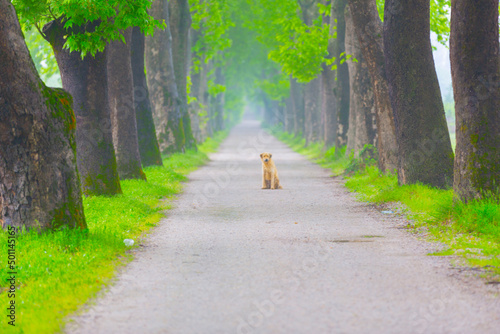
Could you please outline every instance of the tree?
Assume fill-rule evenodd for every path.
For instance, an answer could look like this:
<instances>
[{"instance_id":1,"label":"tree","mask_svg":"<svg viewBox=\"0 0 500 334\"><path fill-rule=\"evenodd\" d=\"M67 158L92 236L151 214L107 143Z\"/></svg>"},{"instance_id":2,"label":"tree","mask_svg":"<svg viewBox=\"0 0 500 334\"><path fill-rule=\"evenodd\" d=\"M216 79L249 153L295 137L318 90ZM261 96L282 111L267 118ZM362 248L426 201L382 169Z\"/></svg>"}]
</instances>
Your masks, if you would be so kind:
<instances>
[{"instance_id":1,"label":"tree","mask_svg":"<svg viewBox=\"0 0 500 334\"><path fill-rule=\"evenodd\" d=\"M347 140L347 134L349 126L349 111L350 95L349 72L347 64L342 56L345 52L345 45L346 25L344 16L347 0L332 0L333 4L334 22L336 26L336 37L333 46L333 55L336 59L336 78L334 90L337 101L337 130L336 147L340 147L346 144Z\"/></svg>"},{"instance_id":2,"label":"tree","mask_svg":"<svg viewBox=\"0 0 500 334\"><path fill-rule=\"evenodd\" d=\"M164 30L156 29L154 36L146 36L146 57L147 79L153 107L153 111L160 150L164 154L170 154L176 152L183 152L186 148L183 118L173 64L172 47L172 39L170 30L170 26L167 22L167 26ZM168 21L168 0L157 0L153 2L150 13L155 19Z\"/></svg>"},{"instance_id":3,"label":"tree","mask_svg":"<svg viewBox=\"0 0 500 334\"><path fill-rule=\"evenodd\" d=\"M377 148L379 156L378 163L380 170L384 172L393 172L397 167L398 148L396 140L394 120L392 107L390 101L388 84L386 75L384 49L383 48L382 23L379 16L375 0L349 0L349 4L355 31L359 41L363 56L367 63L372 80L376 109L377 139Z\"/></svg>"},{"instance_id":4,"label":"tree","mask_svg":"<svg viewBox=\"0 0 500 334\"><path fill-rule=\"evenodd\" d=\"M107 62L108 96L110 105L113 140L115 150L117 165L117 169L120 179L141 179L146 180L146 176L142 169L139 151L134 97L133 80L131 60L132 26L124 30L124 41L118 40L110 42L107 47Z\"/></svg>"},{"instance_id":5,"label":"tree","mask_svg":"<svg viewBox=\"0 0 500 334\"><path fill-rule=\"evenodd\" d=\"M131 53L131 60L134 91L134 102L137 127L138 141L141 162L144 167L156 165L161 167L163 164L158 144L152 111L151 103L149 97L149 90L147 84L145 72L145 37L138 27L134 27L132 32Z\"/></svg>"},{"instance_id":6,"label":"tree","mask_svg":"<svg viewBox=\"0 0 500 334\"><path fill-rule=\"evenodd\" d=\"M449 136L442 99L435 69L430 40L430 4L428 0L409 0L404 3L398 0L388 0L385 5L384 12L384 49L390 98L393 110L396 129L396 135L399 147L398 153L398 179L400 184L411 184L419 182L441 188L452 186L453 174L453 153Z\"/></svg>"},{"instance_id":7,"label":"tree","mask_svg":"<svg viewBox=\"0 0 500 334\"><path fill-rule=\"evenodd\" d=\"M172 57L175 76L180 102L180 108L182 116L182 122L184 129L185 144L187 149L196 148L195 140L192 132L190 115L188 111L187 90L187 80L190 58L189 32L191 24L191 18L188 0L169 0L169 17L170 29L172 36Z\"/></svg>"},{"instance_id":8,"label":"tree","mask_svg":"<svg viewBox=\"0 0 500 334\"><path fill-rule=\"evenodd\" d=\"M373 86L367 63L363 57L352 19L349 7L346 7L345 15L346 29L346 42L345 40L346 53L354 59L348 61L349 72L350 94L349 126L346 155L353 152L356 157L366 144L375 144L376 131L375 124L376 107L374 100Z\"/></svg>"},{"instance_id":9,"label":"tree","mask_svg":"<svg viewBox=\"0 0 500 334\"><path fill-rule=\"evenodd\" d=\"M322 99L322 115L323 133L324 131L323 139L326 147L330 147L335 145L337 140L338 120L337 112L338 110L338 103L336 93L335 95L336 75L335 70L333 69L324 62L322 65L321 79ZM330 27L329 30L330 37L328 43L328 49L329 57L333 58L338 51L336 45L338 42L336 38L333 38L336 30L335 18L336 10L335 1L330 1L330 16L325 15L324 19L328 22Z\"/></svg>"},{"instance_id":10,"label":"tree","mask_svg":"<svg viewBox=\"0 0 500 334\"><path fill-rule=\"evenodd\" d=\"M456 119L456 150L454 178L454 189L457 197L465 201L499 193L500 179L500 62L499 54L498 0L490 0L481 2L466 0L452 0L451 7L450 57L451 62Z\"/></svg>"},{"instance_id":11,"label":"tree","mask_svg":"<svg viewBox=\"0 0 500 334\"><path fill-rule=\"evenodd\" d=\"M71 108L71 96L64 90L47 88L39 77L26 45L14 8L9 0L0 0L0 68L0 109L0 202L0 221L3 228L9 226L42 229L62 227L86 228L82 202L80 181L76 166L75 116Z\"/></svg>"},{"instance_id":12,"label":"tree","mask_svg":"<svg viewBox=\"0 0 500 334\"><path fill-rule=\"evenodd\" d=\"M60 1L52 0L41 1L21 0L14 0L22 24L26 27L35 27L52 45L61 74L63 86L73 97L77 123L77 156L78 166L82 179L84 195L108 195L121 193L112 140L112 131L107 91L107 79L105 47L110 41L123 38L123 31L132 26L138 26L146 33L150 34L155 27L161 27L161 22L151 19L146 10L151 4L149 0L133 2L122 0L105 1L77 0Z\"/></svg>"},{"instance_id":13,"label":"tree","mask_svg":"<svg viewBox=\"0 0 500 334\"><path fill-rule=\"evenodd\" d=\"M73 27L69 29L64 28L65 24L62 19L57 19L46 25L43 30L44 36L53 48L61 74L63 88L72 94L77 123L77 129L76 133L78 169L82 178L83 193L87 196L98 195L112 195L121 193L112 136L112 130L107 88L107 60L105 52L96 52L94 56L87 55L82 58L81 52L69 50L63 47L66 41L65 36L70 35L85 34L87 30L95 29L98 23Z\"/></svg>"}]
</instances>

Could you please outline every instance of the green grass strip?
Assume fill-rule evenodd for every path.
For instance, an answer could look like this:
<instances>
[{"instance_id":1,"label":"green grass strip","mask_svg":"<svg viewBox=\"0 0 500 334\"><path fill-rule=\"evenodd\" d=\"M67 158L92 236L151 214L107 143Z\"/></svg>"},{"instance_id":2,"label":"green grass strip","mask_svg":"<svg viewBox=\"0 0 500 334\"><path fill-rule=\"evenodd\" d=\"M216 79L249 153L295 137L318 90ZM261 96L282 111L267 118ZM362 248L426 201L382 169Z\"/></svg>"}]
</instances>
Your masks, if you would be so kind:
<instances>
[{"instance_id":1,"label":"green grass strip","mask_svg":"<svg viewBox=\"0 0 500 334\"><path fill-rule=\"evenodd\" d=\"M99 196L84 199L84 208L88 226L88 231L65 230L41 233L32 232L18 235L16 242L17 272L16 279L16 318L15 327L8 325L7 308L11 299L8 294L7 239L7 232L0 232L0 283L1 333L52 333L60 331L64 326L66 317L92 298L104 287L109 284L119 268L131 260L130 247L125 246L123 239L134 239L136 248L151 228L158 224L175 195L181 192L187 174L204 164L208 160L207 153L214 152L228 133L222 131L201 145L198 152L190 151L184 154L175 154L164 159L164 166L144 168L148 181L136 180L121 181L123 195L109 197Z\"/></svg>"},{"instance_id":2,"label":"green grass strip","mask_svg":"<svg viewBox=\"0 0 500 334\"><path fill-rule=\"evenodd\" d=\"M332 170L333 176L343 175L346 187L353 192L359 200L377 204L389 204L396 214L400 213L407 217L409 226L416 231L421 232L430 240L436 241L445 245L445 250L430 255L456 255L457 264L467 264L473 267L484 269L483 275L488 277L489 282L494 283L500 280L500 201L494 198L472 201L467 204L454 200L453 190L443 190L420 184L399 186L396 175L382 174L373 161L362 163L352 157L346 157L345 148L340 150L337 155L334 148L325 150L323 145L315 143L305 147L305 140L275 128L270 131L279 139L290 146L293 150L306 156L310 159L324 167ZM353 166L359 166L358 170L351 171ZM345 170L351 170L348 174Z\"/></svg>"}]
</instances>

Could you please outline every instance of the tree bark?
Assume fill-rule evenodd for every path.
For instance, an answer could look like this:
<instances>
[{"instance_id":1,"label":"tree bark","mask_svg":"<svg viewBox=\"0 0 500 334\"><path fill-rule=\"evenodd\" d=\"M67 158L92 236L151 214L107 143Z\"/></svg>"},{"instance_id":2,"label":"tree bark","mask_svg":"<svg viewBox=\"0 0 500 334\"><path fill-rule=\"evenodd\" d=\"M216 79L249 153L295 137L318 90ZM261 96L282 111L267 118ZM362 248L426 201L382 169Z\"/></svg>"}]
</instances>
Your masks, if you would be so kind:
<instances>
[{"instance_id":1,"label":"tree bark","mask_svg":"<svg viewBox=\"0 0 500 334\"><path fill-rule=\"evenodd\" d=\"M332 0L334 8L334 17L336 21L336 25L337 37L334 42L333 47L333 56L337 58L336 78L334 91L337 99L337 130L336 147L340 147L346 145L347 141L347 134L349 126L349 104L350 100L349 85L349 72L347 63L340 64L340 55L345 52L345 20L344 16L345 8L347 4L347 0Z\"/></svg>"},{"instance_id":2,"label":"tree bark","mask_svg":"<svg viewBox=\"0 0 500 334\"><path fill-rule=\"evenodd\" d=\"M224 120L224 109L225 95L223 91L215 96L214 101L215 102L214 109L214 127L215 131L221 131L225 129ZM224 85L224 77L222 71L222 67L217 67L215 71L215 83L218 85Z\"/></svg>"},{"instance_id":3,"label":"tree bark","mask_svg":"<svg viewBox=\"0 0 500 334\"><path fill-rule=\"evenodd\" d=\"M430 4L428 0L409 0L403 3L399 0L386 0L384 14L384 48L390 99L392 104L399 148L398 161L398 179L400 184L413 184L418 182L440 188L446 188L452 185L453 179L453 153L449 136L442 99L435 69L430 40Z\"/></svg>"},{"instance_id":4,"label":"tree bark","mask_svg":"<svg viewBox=\"0 0 500 334\"><path fill-rule=\"evenodd\" d=\"M144 167L157 165L158 167L163 165L156 135L151 105L145 72L145 60L144 56L145 50L145 37L138 27L134 27L132 32L131 55L131 60L133 80L135 109L137 128L138 143L141 161Z\"/></svg>"},{"instance_id":5,"label":"tree bark","mask_svg":"<svg viewBox=\"0 0 500 334\"><path fill-rule=\"evenodd\" d=\"M375 0L349 0L349 4L352 16L355 31L358 38L363 56L367 63L372 80L376 107L377 141L377 148L379 157L378 161L379 169L384 172L390 171L394 171L397 167L398 148L396 140L395 129L392 107L390 101L385 66L385 58L383 48L383 27L377 9Z\"/></svg>"},{"instance_id":6,"label":"tree bark","mask_svg":"<svg viewBox=\"0 0 500 334\"><path fill-rule=\"evenodd\" d=\"M322 66L322 121L324 132L323 138L325 147L331 147L335 145L337 140L338 118L337 112L338 108L338 104L337 97L335 93L336 82L335 81L337 73L324 63ZM328 51L330 57L334 57L336 39L331 38L328 43ZM334 34L336 27L336 23L334 19L330 19L330 35ZM331 17L335 17L335 1L331 1Z\"/></svg>"},{"instance_id":7,"label":"tree bark","mask_svg":"<svg viewBox=\"0 0 500 334\"><path fill-rule=\"evenodd\" d=\"M451 8L450 54L455 104L456 122L456 150L454 180L455 196L464 201L484 197L493 194L498 196L500 183L500 72L498 14L499 0L478 1L464 0L452 0Z\"/></svg>"},{"instance_id":8,"label":"tree bark","mask_svg":"<svg viewBox=\"0 0 500 334\"><path fill-rule=\"evenodd\" d=\"M186 147L184 129L184 123L174 70L172 52L172 40L170 29L167 0L157 0L152 3L150 10L150 15L159 20L166 20L167 26L164 30L156 29L153 36L146 36L146 58L147 80L153 108L153 112L159 145L161 153L166 154L171 154L175 152L184 152Z\"/></svg>"},{"instance_id":9,"label":"tree bark","mask_svg":"<svg viewBox=\"0 0 500 334\"><path fill-rule=\"evenodd\" d=\"M294 118L294 128L293 133L297 136L302 136L305 134L304 119L305 115L304 94L304 85L300 83L295 79L290 76L290 92L292 99L292 103Z\"/></svg>"},{"instance_id":10,"label":"tree bark","mask_svg":"<svg viewBox=\"0 0 500 334\"><path fill-rule=\"evenodd\" d=\"M198 143L202 143L205 139L202 134L201 128L202 122L200 114L202 111L201 104L203 99L200 95L201 87L202 84L201 79L201 74L202 70L201 65L198 71L190 70L191 82L191 96L197 99L191 102L188 106L189 113L191 117L191 124L193 135ZM191 50L195 46L200 37L201 33L198 31L190 28L190 40ZM193 67L193 57L191 52L190 62Z\"/></svg>"},{"instance_id":11,"label":"tree bark","mask_svg":"<svg viewBox=\"0 0 500 334\"><path fill-rule=\"evenodd\" d=\"M188 111L187 96L187 74L188 76L190 46L189 41L189 31L191 24L191 18L188 0L169 0L169 17L170 29L172 37L172 48L173 64L177 87L180 100L180 106L182 117L182 121L184 129L185 143L187 149L196 149L196 144L191 127L191 119Z\"/></svg>"},{"instance_id":12,"label":"tree bark","mask_svg":"<svg viewBox=\"0 0 500 334\"><path fill-rule=\"evenodd\" d=\"M121 189L117 170L116 159L113 144L109 102L108 97L106 52L97 52L94 57L87 55L82 59L80 52L71 52L63 46L65 42L64 36L69 33L63 27L63 23L60 19L48 23L43 29L45 37L52 46L61 75L63 88L71 94L73 99L77 125L76 136L78 169L81 175L83 192L85 196L121 194ZM97 23L92 23L84 27L73 27L73 33L85 33L86 29L94 29Z\"/></svg>"},{"instance_id":13,"label":"tree bark","mask_svg":"<svg viewBox=\"0 0 500 334\"><path fill-rule=\"evenodd\" d=\"M139 150L135 109L133 81L131 62L131 50L132 28L128 28L123 32L125 43L120 40L110 42L107 46L107 63L108 85L108 94L111 112L111 118L113 138L117 164L117 169L120 179L139 179L146 180L146 176L142 169Z\"/></svg>"},{"instance_id":14,"label":"tree bark","mask_svg":"<svg viewBox=\"0 0 500 334\"><path fill-rule=\"evenodd\" d=\"M305 92L304 96L305 104L305 130L306 146L312 143L320 141L320 131L321 111L320 109L321 105L320 82L320 78L316 78L305 85Z\"/></svg>"},{"instance_id":15,"label":"tree bark","mask_svg":"<svg viewBox=\"0 0 500 334\"><path fill-rule=\"evenodd\" d=\"M72 99L68 93L60 89L47 88L39 77L28 50L13 6L8 0L0 0L0 171L0 222L3 228L11 227L42 230L61 227L86 228L79 175L76 166L75 116L71 107Z\"/></svg>"},{"instance_id":16,"label":"tree bark","mask_svg":"<svg viewBox=\"0 0 500 334\"><path fill-rule=\"evenodd\" d=\"M352 151L357 158L361 150L366 144L375 145L376 130L375 125L376 110L374 98L373 87L367 64L362 55L358 39L355 32L349 7L346 7L345 15L346 27L346 54L353 56L357 61L348 60L350 89L350 100L349 123L348 137L346 154L349 155Z\"/></svg>"}]
</instances>

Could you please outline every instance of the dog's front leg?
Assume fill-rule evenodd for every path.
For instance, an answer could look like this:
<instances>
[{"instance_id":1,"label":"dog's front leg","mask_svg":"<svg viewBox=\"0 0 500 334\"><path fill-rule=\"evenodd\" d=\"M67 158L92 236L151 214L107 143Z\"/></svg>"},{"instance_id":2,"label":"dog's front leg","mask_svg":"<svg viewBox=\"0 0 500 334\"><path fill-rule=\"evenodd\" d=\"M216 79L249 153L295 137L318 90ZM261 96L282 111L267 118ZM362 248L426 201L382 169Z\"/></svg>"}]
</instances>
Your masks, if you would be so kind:
<instances>
[{"instance_id":1,"label":"dog's front leg","mask_svg":"<svg viewBox=\"0 0 500 334\"><path fill-rule=\"evenodd\" d=\"M272 173L271 176L271 182L270 182L271 184L270 188L272 189L276 189L275 186L275 173Z\"/></svg>"},{"instance_id":2,"label":"dog's front leg","mask_svg":"<svg viewBox=\"0 0 500 334\"><path fill-rule=\"evenodd\" d=\"M267 185L265 178L265 172L263 169L262 176L262 189L266 189L268 188Z\"/></svg>"}]
</instances>

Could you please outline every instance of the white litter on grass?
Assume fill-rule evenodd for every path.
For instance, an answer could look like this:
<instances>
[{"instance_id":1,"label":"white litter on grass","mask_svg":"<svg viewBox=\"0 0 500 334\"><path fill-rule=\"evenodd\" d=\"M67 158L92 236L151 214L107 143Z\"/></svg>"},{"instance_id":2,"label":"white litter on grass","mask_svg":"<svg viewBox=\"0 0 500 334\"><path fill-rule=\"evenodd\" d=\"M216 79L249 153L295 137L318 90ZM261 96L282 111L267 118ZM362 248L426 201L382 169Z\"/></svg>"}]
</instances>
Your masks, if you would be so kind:
<instances>
[{"instance_id":1,"label":"white litter on grass","mask_svg":"<svg viewBox=\"0 0 500 334\"><path fill-rule=\"evenodd\" d=\"M390 214L395 213L391 210L387 210L389 211L381 211L381 213L386 214Z\"/></svg>"},{"instance_id":2,"label":"white litter on grass","mask_svg":"<svg viewBox=\"0 0 500 334\"><path fill-rule=\"evenodd\" d=\"M133 246L134 244L134 240L130 239L124 239L124 244L127 246Z\"/></svg>"}]
</instances>

